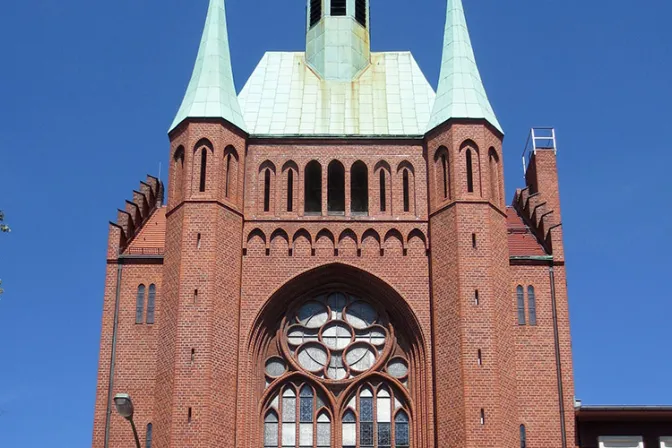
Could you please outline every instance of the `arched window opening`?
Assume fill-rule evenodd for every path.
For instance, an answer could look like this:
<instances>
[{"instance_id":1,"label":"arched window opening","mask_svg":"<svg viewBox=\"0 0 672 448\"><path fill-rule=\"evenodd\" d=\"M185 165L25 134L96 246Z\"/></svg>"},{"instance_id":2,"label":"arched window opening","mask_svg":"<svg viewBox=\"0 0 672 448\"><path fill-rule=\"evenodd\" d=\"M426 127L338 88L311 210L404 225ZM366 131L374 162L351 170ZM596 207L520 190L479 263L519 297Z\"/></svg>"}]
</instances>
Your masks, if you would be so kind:
<instances>
[{"instance_id":1,"label":"arched window opening","mask_svg":"<svg viewBox=\"0 0 672 448\"><path fill-rule=\"evenodd\" d=\"M368 213L368 168L363 162L359 161L351 167L351 212L354 214L364 214Z\"/></svg>"},{"instance_id":2,"label":"arched window opening","mask_svg":"<svg viewBox=\"0 0 672 448\"><path fill-rule=\"evenodd\" d=\"M317 24L320 20L322 16L322 0L311 0L310 5L310 26L311 28Z\"/></svg>"},{"instance_id":3,"label":"arched window opening","mask_svg":"<svg viewBox=\"0 0 672 448\"><path fill-rule=\"evenodd\" d=\"M279 430L278 423L278 418L277 414L273 411L269 411L266 415L264 422L264 446L267 448L278 448L278 434Z\"/></svg>"},{"instance_id":4,"label":"arched window opening","mask_svg":"<svg viewBox=\"0 0 672 448\"><path fill-rule=\"evenodd\" d=\"M264 448L275 448L279 446L289 448L303 447L308 448L325 448L331 446L331 419L326 407L326 402L309 384L299 385L290 383L279 393L270 400L269 407L266 411L264 419ZM300 391L297 398L296 390Z\"/></svg>"},{"instance_id":5,"label":"arched window opening","mask_svg":"<svg viewBox=\"0 0 672 448\"><path fill-rule=\"evenodd\" d=\"M294 190L294 171L289 168L287 178L287 212L293 212Z\"/></svg>"},{"instance_id":6,"label":"arched window opening","mask_svg":"<svg viewBox=\"0 0 672 448\"><path fill-rule=\"evenodd\" d=\"M320 214L322 211L322 166L316 161L312 161L306 166L304 180L305 178L305 212L308 214Z\"/></svg>"},{"instance_id":7,"label":"arched window opening","mask_svg":"<svg viewBox=\"0 0 672 448\"><path fill-rule=\"evenodd\" d=\"M156 287L153 283L149 287L146 322L148 324L155 324L155 309Z\"/></svg>"},{"instance_id":8,"label":"arched window opening","mask_svg":"<svg viewBox=\"0 0 672 448\"><path fill-rule=\"evenodd\" d=\"M207 164L207 148L202 148L201 153L200 179L199 190L201 192L206 192L206 186Z\"/></svg>"},{"instance_id":9,"label":"arched window opening","mask_svg":"<svg viewBox=\"0 0 672 448\"><path fill-rule=\"evenodd\" d=\"M229 197L230 172L231 164L231 154L229 154L226 159L226 163L225 184L225 197Z\"/></svg>"},{"instance_id":10,"label":"arched window opening","mask_svg":"<svg viewBox=\"0 0 672 448\"><path fill-rule=\"evenodd\" d=\"M526 325L525 307L524 288L521 286L517 286L517 298L518 320L518 324L522 326Z\"/></svg>"},{"instance_id":11,"label":"arched window opening","mask_svg":"<svg viewBox=\"0 0 672 448\"><path fill-rule=\"evenodd\" d=\"M153 427L152 423L148 423L150 424L147 424L146 433L146 448L151 448L152 444L153 431Z\"/></svg>"},{"instance_id":12,"label":"arched window opening","mask_svg":"<svg viewBox=\"0 0 672 448\"><path fill-rule=\"evenodd\" d=\"M137 290L136 305L136 324L143 324L144 305L145 295L146 288L144 284L139 285Z\"/></svg>"},{"instance_id":13,"label":"arched window opening","mask_svg":"<svg viewBox=\"0 0 672 448\"><path fill-rule=\"evenodd\" d=\"M526 448L527 444L526 435L526 429L525 425L520 425L520 447L522 448Z\"/></svg>"},{"instance_id":14,"label":"arched window opening","mask_svg":"<svg viewBox=\"0 0 672 448\"><path fill-rule=\"evenodd\" d=\"M365 27L367 26L367 17L366 0L356 0L355 5L355 18L357 22L361 25Z\"/></svg>"},{"instance_id":15,"label":"arched window opening","mask_svg":"<svg viewBox=\"0 0 672 448\"><path fill-rule=\"evenodd\" d=\"M491 193L490 194L492 202L498 205L500 204L500 186L499 175L500 177L499 168L499 159L496 152L494 148L490 148L489 155L490 179L491 189L490 187Z\"/></svg>"},{"instance_id":16,"label":"arched window opening","mask_svg":"<svg viewBox=\"0 0 672 448\"><path fill-rule=\"evenodd\" d=\"M385 171L384 169L380 169L380 211L382 212L386 212L387 207L386 200L386 180Z\"/></svg>"},{"instance_id":17,"label":"arched window opening","mask_svg":"<svg viewBox=\"0 0 672 448\"><path fill-rule=\"evenodd\" d=\"M345 170L343 165L337 161L332 161L328 167L328 205L327 209L328 213L337 215L345 213Z\"/></svg>"},{"instance_id":18,"label":"arched window opening","mask_svg":"<svg viewBox=\"0 0 672 448\"><path fill-rule=\"evenodd\" d=\"M173 172L173 184L174 200L179 202L182 198L182 196L184 177L184 163L185 155L183 147L179 147L176 151L173 158L174 167Z\"/></svg>"},{"instance_id":19,"label":"arched window opening","mask_svg":"<svg viewBox=\"0 0 672 448\"><path fill-rule=\"evenodd\" d=\"M409 430L409 420L408 416L404 410L398 412L395 418L395 444L396 448L405 448L409 447L410 443Z\"/></svg>"},{"instance_id":20,"label":"arched window opening","mask_svg":"<svg viewBox=\"0 0 672 448\"><path fill-rule=\"evenodd\" d=\"M529 285L528 290L528 303L529 323L532 327L537 325L536 300L534 287Z\"/></svg>"},{"instance_id":21,"label":"arched window opening","mask_svg":"<svg viewBox=\"0 0 672 448\"><path fill-rule=\"evenodd\" d=\"M322 412L318 417L317 430L317 448L326 448L330 447L331 443L331 422L329 416L326 412Z\"/></svg>"},{"instance_id":22,"label":"arched window opening","mask_svg":"<svg viewBox=\"0 0 672 448\"><path fill-rule=\"evenodd\" d=\"M331 0L331 15L334 16L345 16L347 12L347 8L346 7L347 1L345 0Z\"/></svg>"},{"instance_id":23,"label":"arched window opening","mask_svg":"<svg viewBox=\"0 0 672 448\"><path fill-rule=\"evenodd\" d=\"M360 389L357 397L352 399L343 417L342 426L343 445L345 448L358 446L362 448L375 448L408 447L410 438L408 413L405 409L404 401L402 397L393 394L387 386L380 384L375 395L371 386L365 386Z\"/></svg>"},{"instance_id":24,"label":"arched window opening","mask_svg":"<svg viewBox=\"0 0 672 448\"><path fill-rule=\"evenodd\" d=\"M443 190L443 196L445 200L449 197L448 184L448 166L447 157L445 153L441 155L442 168Z\"/></svg>"},{"instance_id":25,"label":"arched window opening","mask_svg":"<svg viewBox=\"0 0 672 448\"><path fill-rule=\"evenodd\" d=\"M270 212L270 206L271 184L271 173L270 169L266 169L264 173L264 212Z\"/></svg>"},{"instance_id":26,"label":"arched window opening","mask_svg":"<svg viewBox=\"0 0 672 448\"><path fill-rule=\"evenodd\" d=\"M409 174L408 169L403 169L403 204L404 212L410 212L410 203L409 180Z\"/></svg>"},{"instance_id":27,"label":"arched window opening","mask_svg":"<svg viewBox=\"0 0 672 448\"><path fill-rule=\"evenodd\" d=\"M473 168L472 157L472 153L471 149L466 149L466 163L467 185L467 189L469 193L474 193Z\"/></svg>"}]
</instances>

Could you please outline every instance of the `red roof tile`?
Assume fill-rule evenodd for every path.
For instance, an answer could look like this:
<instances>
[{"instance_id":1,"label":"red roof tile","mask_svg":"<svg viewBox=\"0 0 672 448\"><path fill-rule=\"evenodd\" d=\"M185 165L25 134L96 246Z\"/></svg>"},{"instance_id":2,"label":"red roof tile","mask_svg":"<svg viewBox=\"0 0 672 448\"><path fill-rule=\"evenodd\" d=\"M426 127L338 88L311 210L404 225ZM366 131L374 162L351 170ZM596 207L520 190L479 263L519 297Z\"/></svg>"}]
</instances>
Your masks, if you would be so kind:
<instances>
[{"instance_id":1,"label":"red roof tile","mask_svg":"<svg viewBox=\"0 0 672 448\"><path fill-rule=\"evenodd\" d=\"M513 207L507 207L507 215L508 241L510 256L543 256L548 255L544 249L539 243L536 237L526 225Z\"/></svg>"},{"instance_id":2,"label":"red roof tile","mask_svg":"<svg viewBox=\"0 0 672 448\"><path fill-rule=\"evenodd\" d=\"M135 255L159 255L163 253L165 241L166 223L166 207L161 207L155 211L142 228L138 234L129 245L125 252L126 254Z\"/></svg>"}]
</instances>

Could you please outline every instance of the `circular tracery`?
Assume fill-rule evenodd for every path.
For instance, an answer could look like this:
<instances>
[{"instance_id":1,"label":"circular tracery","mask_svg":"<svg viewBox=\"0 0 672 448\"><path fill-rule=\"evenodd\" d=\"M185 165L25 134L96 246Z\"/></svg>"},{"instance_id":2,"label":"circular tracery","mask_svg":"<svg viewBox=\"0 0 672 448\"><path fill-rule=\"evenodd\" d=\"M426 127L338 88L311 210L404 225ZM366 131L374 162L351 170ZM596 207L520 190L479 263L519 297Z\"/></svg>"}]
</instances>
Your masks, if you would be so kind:
<instances>
[{"instance_id":1,"label":"circular tracery","mask_svg":"<svg viewBox=\"0 0 672 448\"><path fill-rule=\"evenodd\" d=\"M283 338L282 349L287 351L288 358L294 360L301 369L322 379L337 381L350 379L373 368L386 353L386 348L390 345L392 332L385 314L368 302L358 297L338 292L319 296L304 303L290 313L284 321L282 332Z\"/></svg>"}]
</instances>

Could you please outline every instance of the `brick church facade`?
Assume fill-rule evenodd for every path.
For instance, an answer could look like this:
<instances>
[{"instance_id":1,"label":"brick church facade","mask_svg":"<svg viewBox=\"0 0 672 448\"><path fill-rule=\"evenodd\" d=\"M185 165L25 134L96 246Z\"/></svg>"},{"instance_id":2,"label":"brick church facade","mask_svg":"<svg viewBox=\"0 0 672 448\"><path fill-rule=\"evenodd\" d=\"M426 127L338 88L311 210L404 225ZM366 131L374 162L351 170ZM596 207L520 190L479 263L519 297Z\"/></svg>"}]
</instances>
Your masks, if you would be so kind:
<instances>
[{"instance_id":1,"label":"brick church facade","mask_svg":"<svg viewBox=\"0 0 672 448\"><path fill-rule=\"evenodd\" d=\"M368 0L308 0L305 52L267 52L239 95L234 88L223 0L210 0L203 37L188 90L169 133L170 167L166 189L158 179L148 176L110 227L93 448L130 447L135 442L126 422L114 413L113 395L128 392L135 404L135 420L143 446L159 448L402 447L565 447L575 445L574 391L559 191L555 149L535 146L527 156L526 183L506 205L503 176L502 129L489 102L475 62L461 0L448 0L440 81L435 92L409 52L371 53Z\"/></svg>"}]
</instances>

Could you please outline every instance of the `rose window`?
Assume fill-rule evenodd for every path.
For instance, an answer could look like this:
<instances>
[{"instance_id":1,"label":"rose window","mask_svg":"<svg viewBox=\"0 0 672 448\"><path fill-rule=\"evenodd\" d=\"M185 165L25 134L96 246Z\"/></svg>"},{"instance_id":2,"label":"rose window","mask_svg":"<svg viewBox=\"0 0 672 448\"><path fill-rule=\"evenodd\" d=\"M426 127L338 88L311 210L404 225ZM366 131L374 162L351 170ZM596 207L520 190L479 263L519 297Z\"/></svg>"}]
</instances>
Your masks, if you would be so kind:
<instances>
[{"instance_id":1,"label":"rose window","mask_svg":"<svg viewBox=\"0 0 672 448\"><path fill-rule=\"evenodd\" d=\"M290 359L302 370L320 378L335 381L348 380L373 368L383 359L389 349L392 333L386 315L368 302L360 298L342 293L333 293L320 296L303 303L285 318L283 328L283 349L287 351Z\"/></svg>"}]
</instances>

